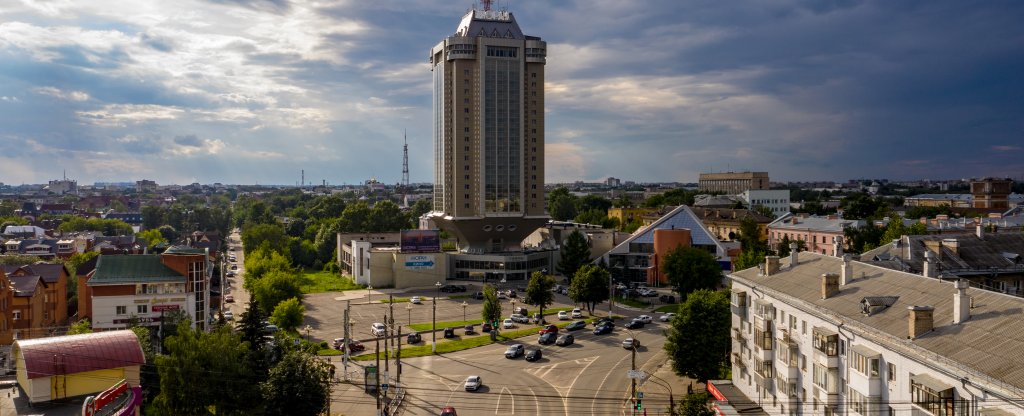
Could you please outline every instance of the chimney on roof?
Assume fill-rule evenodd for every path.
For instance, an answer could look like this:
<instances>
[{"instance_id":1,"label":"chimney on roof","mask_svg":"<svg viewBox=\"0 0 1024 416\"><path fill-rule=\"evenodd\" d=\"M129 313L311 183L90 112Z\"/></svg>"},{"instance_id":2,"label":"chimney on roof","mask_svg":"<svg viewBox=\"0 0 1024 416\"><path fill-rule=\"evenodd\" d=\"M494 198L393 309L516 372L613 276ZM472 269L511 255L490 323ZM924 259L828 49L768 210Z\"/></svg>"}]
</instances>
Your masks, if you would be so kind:
<instances>
[{"instance_id":1,"label":"chimney on roof","mask_svg":"<svg viewBox=\"0 0 1024 416\"><path fill-rule=\"evenodd\" d=\"M930 306L908 306L909 313L908 330L908 339L915 339L932 330L934 326L933 317L934 308Z\"/></svg>"},{"instance_id":2,"label":"chimney on roof","mask_svg":"<svg viewBox=\"0 0 1024 416\"><path fill-rule=\"evenodd\" d=\"M984 229L983 225L979 223L976 227L976 236L980 239L984 239Z\"/></svg>"},{"instance_id":3,"label":"chimney on roof","mask_svg":"<svg viewBox=\"0 0 1024 416\"><path fill-rule=\"evenodd\" d=\"M925 260L923 266L923 276L931 278L937 278L939 265L936 254L930 250L926 250L924 254Z\"/></svg>"},{"instance_id":4,"label":"chimney on roof","mask_svg":"<svg viewBox=\"0 0 1024 416\"><path fill-rule=\"evenodd\" d=\"M970 318L971 299L966 293L970 283L964 279L960 279L953 283L956 290L954 297L954 311L953 324L959 324Z\"/></svg>"},{"instance_id":5,"label":"chimney on roof","mask_svg":"<svg viewBox=\"0 0 1024 416\"><path fill-rule=\"evenodd\" d=\"M779 271L780 267L780 258L777 256L771 255L765 257L765 276L771 276L775 274Z\"/></svg>"},{"instance_id":6,"label":"chimney on roof","mask_svg":"<svg viewBox=\"0 0 1024 416\"><path fill-rule=\"evenodd\" d=\"M909 236L903 235L900 239L900 245L903 250L903 258L908 261L912 260L912 251L910 245L910 241Z\"/></svg>"},{"instance_id":7,"label":"chimney on roof","mask_svg":"<svg viewBox=\"0 0 1024 416\"><path fill-rule=\"evenodd\" d=\"M843 240L842 236L833 236L833 252L836 257L844 257L843 250Z\"/></svg>"},{"instance_id":8,"label":"chimney on roof","mask_svg":"<svg viewBox=\"0 0 1024 416\"><path fill-rule=\"evenodd\" d=\"M840 285L844 286L851 282L854 277L852 272L852 268L851 255L846 254L842 256L843 262L841 269L840 278Z\"/></svg>"},{"instance_id":9,"label":"chimney on roof","mask_svg":"<svg viewBox=\"0 0 1024 416\"><path fill-rule=\"evenodd\" d=\"M958 255L959 241L955 238L948 238L942 240L942 246L948 248L953 254Z\"/></svg>"},{"instance_id":10,"label":"chimney on roof","mask_svg":"<svg viewBox=\"0 0 1024 416\"><path fill-rule=\"evenodd\" d=\"M789 248L790 246L790 267L795 267L798 263L798 246L796 242L791 242Z\"/></svg>"},{"instance_id":11,"label":"chimney on roof","mask_svg":"<svg viewBox=\"0 0 1024 416\"><path fill-rule=\"evenodd\" d=\"M826 273L821 275L821 289L822 299L827 299L839 294L839 275L834 273Z\"/></svg>"}]
</instances>

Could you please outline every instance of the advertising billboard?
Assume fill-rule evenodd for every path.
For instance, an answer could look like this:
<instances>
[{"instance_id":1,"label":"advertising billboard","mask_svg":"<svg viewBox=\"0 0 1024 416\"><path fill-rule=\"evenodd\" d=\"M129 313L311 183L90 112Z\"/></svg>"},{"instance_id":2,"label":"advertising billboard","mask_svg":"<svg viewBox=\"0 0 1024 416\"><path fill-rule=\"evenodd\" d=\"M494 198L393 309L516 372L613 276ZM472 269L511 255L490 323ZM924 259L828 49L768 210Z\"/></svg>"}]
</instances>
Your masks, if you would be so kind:
<instances>
[{"instance_id":1,"label":"advertising billboard","mask_svg":"<svg viewBox=\"0 0 1024 416\"><path fill-rule=\"evenodd\" d=\"M401 230L401 252L406 253L412 252L417 253L432 253L440 251L440 239L439 230Z\"/></svg>"}]
</instances>

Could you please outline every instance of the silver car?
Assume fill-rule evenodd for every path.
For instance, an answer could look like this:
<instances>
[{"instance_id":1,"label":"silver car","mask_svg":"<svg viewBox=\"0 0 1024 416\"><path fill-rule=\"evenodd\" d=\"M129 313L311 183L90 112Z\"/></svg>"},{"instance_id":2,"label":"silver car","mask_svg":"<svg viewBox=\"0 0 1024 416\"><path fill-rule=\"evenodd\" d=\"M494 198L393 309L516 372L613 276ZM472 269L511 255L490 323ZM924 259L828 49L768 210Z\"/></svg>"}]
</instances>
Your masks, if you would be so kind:
<instances>
[{"instance_id":1,"label":"silver car","mask_svg":"<svg viewBox=\"0 0 1024 416\"><path fill-rule=\"evenodd\" d=\"M466 391L477 391L482 384L482 380L480 376L476 375L470 375L466 380L464 386Z\"/></svg>"}]
</instances>

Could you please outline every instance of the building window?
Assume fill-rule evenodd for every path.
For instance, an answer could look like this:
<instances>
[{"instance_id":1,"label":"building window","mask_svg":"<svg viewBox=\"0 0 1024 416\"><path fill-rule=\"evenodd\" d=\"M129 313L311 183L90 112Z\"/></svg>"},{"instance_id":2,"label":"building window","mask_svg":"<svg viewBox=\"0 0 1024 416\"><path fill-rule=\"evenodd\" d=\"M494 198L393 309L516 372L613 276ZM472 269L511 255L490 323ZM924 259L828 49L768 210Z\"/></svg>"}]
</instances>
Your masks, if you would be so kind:
<instances>
[{"instance_id":1,"label":"building window","mask_svg":"<svg viewBox=\"0 0 1024 416\"><path fill-rule=\"evenodd\" d=\"M913 404L921 408L932 415L943 416L950 416L962 414L967 414L967 400L955 400L955 390L952 388L947 388L940 391L918 382L911 376L911 399Z\"/></svg>"},{"instance_id":2,"label":"building window","mask_svg":"<svg viewBox=\"0 0 1024 416\"><path fill-rule=\"evenodd\" d=\"M895 382L896 378L896 367L894 363L888 363L887 368L887 376L888 382Z\"/></svg>"},{"instance_id":3,"label":"building window","mask_svg":"<svg viewBox=\"0 0 1024 416\"><path fill-rule=\"evenodd\" d=\"M464 129L465 130L463 131L468 133L470 131L469 127L465 127Z\"/></svg>"},{"instance_id":4,"label":"building window","mask_svg":"<svg viewBox=\"0 0 1024 416\"><path fill-rule=\"evenodd\" d=\"M123 315L127 314L127 310L126 306L116 306L116 315Z\"/></svg>"},{"instance_id":5,"label":"building window","mask_svg":"<svg viewBox=\"0 0 1024 416\"><path fill-rule=\"evenodd\" d=\"M137 305L137 313L143 314L148 313L148 305L142 304L141 305Z\"/></svg>"},{"instance_id":6,"label":"building window","mask_svg":"<svg viewBox=\"0 0 1024 416\"><path fill-rule=\"evenodd\" d=\"M16 321L21 319L21 311L19 310L15 310L17 311L13 311L13 317L12 319Z\"/></svg>"},{"instance_id":7,"label":"building window","mask_svg":"<svg viewBox=\"0 0 1024 416\"><path fill-rule=\"evenodd\" d=\"M839 381L838 368L833 367L831 368L816 363L814 364L813 381L814 385L829 394L839 394Z\"/></svg>"},{"instance_id":8,"label":"building window","mask_svg":"<svg viewBox=\"0 0 1024 416\"><path fill-rule=\"evenodd\" d=\"M858 414L864 415L868 415L868 398L863 394L858 391L848 387L847 390L847 395L846 399L850 410Z\"/></svg>"},{"instance_id":9,"label":"building window","mask_svg":"<svg viewBox=\"0 0 1024 416\"><path fill-rule=\"evenodd\" d=\"M877 378L879 375L879 362L880 360L878 355L870 356L855 349L851 349L850 354L850 365L852 369L866 376L873 378Z\"/></svg>"},{"instance_id":10,"label":"building window","mask_svg":"<svg viewBox=\"0 0 1024 416\"><path fill-rule=\"evenodd\" d=\"M838 346L839 342L838 338L838 334L821 332L817 329L815 329L813 338L814 340L813 344L814 348L828 356L838 356Z\"/></svg>"}]
</instances>

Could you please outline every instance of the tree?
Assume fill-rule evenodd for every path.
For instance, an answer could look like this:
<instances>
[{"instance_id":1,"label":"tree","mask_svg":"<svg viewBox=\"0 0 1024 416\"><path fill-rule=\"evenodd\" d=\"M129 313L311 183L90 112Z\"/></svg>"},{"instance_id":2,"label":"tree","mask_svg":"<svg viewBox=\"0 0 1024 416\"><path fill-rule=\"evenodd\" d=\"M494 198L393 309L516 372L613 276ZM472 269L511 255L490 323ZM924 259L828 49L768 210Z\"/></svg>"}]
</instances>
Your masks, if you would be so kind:
<instances>
[{"instance_id":1,"label":"tree","mask_svg":"<svg viewBox=\"0 0 1024 416\"><path fill-rule=\"evenodd\" d=\"M717 413L708 406L708 397L707 393L695 393L689 395L680 403L677 406L672 413L673 415L684 416L715 416Z\"/></svg>"},{"instance_id":2,"label":"tree","mask_svg":"<svg viewBox=\"0 0 1024 416\"><path fill-rule=\"evenodd\" d=\"M524 298L524 302L531 305L537 306L541 317L543 317L544 308L552 303L554 299L552 290L555 284L554 279L550 276L541 272L533 272L527 286Z\"/></svg>"},{"instance_id":3,"label":"tree","mask_svg":"<svg viewBox=\"0 0 1024 416\"><path fill-rule=\"evenodd\" d=\"M578 229L570 233L562 247L560 255L561 255L557 268L558 272L567 277L571 281L577 270L585 264L589 262L590 256L590 248L585 235Z\"/></svg>"},{"instance_id":4,"label":"tree","mask_svg":"<svg viewBox=\"0 0 1024 416\"><path fill-rule=\"evenodd\" d=\"M493 285L488 284L484 285L483 292L484 296L481 316L484 322L492 323L501 319L502 313L502 307L498 298L496 290Z\"/></svg>"},{"instance_id":5,"label":"tree","mask_svg":"<svg viewBox=\"0 0 1024 416\"><path fill-rule=\"evenodd\" d=\"M683 297L692 292L699 289L713 289L721 282L722 274L721 267L713 256L706 251L698 248L680 246L666 254L662 264L662 271L666 276L668 280Z\"/></svg>"},{"instance_id":6,"label":"tree","mask_svg":"<svg viewBox=\"0 0 1024 416\"><path fill-rule=\"evenodd\" d=\"M571 220L577 216L577 207L576 196L572 195L565 187L559 187L548 193L548 211L553 219L559 221L567 221Z\"/></svg>"},{"instance_id":7,"label":"tree","mask_svg":"<svg viewBox=\"0 0 1024 416\"><path fill-rule=\"evenodd\" d=\"M613 205L619 208L631 208L635 205L633 201L627 194L624 193L617 198L616 198Z\"/></svg>"},{"instance_id":8,"label":"tree","mask_svg":"<svg viewBox=\"0 0 1024 416\"><path fill-rule=\"evenodd\" d=\"M258 384L247 360L248 348L229 328L223 327L207 333L192 329L187 322L182 322L176 329L177 334L167 339L166 355L159 355L156 360L160 379L160 394L154 399L154 405L160 414L177 414L204 415L211 414L211 406L217 415L233 415L252 414L261 404Z\"/></svg>"},{"instance_id":9,"label":"tree","mask_svg":"<svg viewBox=\"0 0 1024 416\"><path fill-rule=\"evenodd\" d=\"M254 373L258 378L265 377L269 368L269 357L265 348L264 327L264 321L266 318L254 297L250 297L245 311L240 314L237 329L243 342L247 343L250 349L248 360Z\"/></svg>"},{"instance_id":10,"label":"tree","mask_svg":"<svg viewBox=\"0 0 1024 416\"><path fill-rule=\"evenodd\" d=\"M304 416L313 416L324 414L330 399L330 364L319 361L314 355L301 351L290 351L270 371L267 381L261 384L262 395L266 406L266 416L289 416L293 415Z\"/></svg>"},{"instance_id":11,"label":"tree","mask_svg":"<svg viewBox=\"0 0 1024 416\"><path fill-rule=\"evenodd\" d=\"M381 232L398 231L409 228L408 218L395 203L385 200L376 203L370 212L369 221L369 230L372 232Z\"/></svg>"},{"instance_id":12,"label":"tree","mask_svg":"<svg viewBox=\"0 0 1024 416\"><path fill-rule=\"evenodd\" d=\"M74 323L68 328L67 335L83 334L92 333L91 323L87 317L78 321Z\"/></svg>"},{"instance_id":13,"label":"tree","mask_svg":"<svg viewBox=\"0 0 1024 416\"><path fill-rule=\"evenodd\" d=\"M609 299L609 288L608 286L610 274L606 269L596 265L588 264L578 269L571 282L568 295L573 302L583 304L592 316L597 304Z\"/></svg>"},{"instance_id":14,"label":"tree","mask_svg":"<svg viewBox=\"0 0 1024 416\"><path fill-rule=\"evenodd\" d=\"M278 252L265 250L259 250L245 256L245 279L244 286L249 290L253 290L257 281L258 281L264 276L275 271L281 271L289 273L292 271L290 261L284 256Z\"/></svg>"},{"instance_id":15,"label":"tree","mask_svg":"<svg viewBox=\"0 0 1024 416\"><path fill-rule=\"evenodd\" d=\"M431 211L433 207L432 204L432 200L424 198L416 201L411 208L409 214L410 221L414 226L419 223L419 218L423 215Z\"/></svg>"},{"instance_id":16,"label":"tree","mask_svg":"<svg viewBox=\"0 0 1024 416\"><path fill-rule=\"evenodd\" d=\"M167 241L159 230L154 228L155 229L150 229L139 232L137 236L144 239L147 243L147 247L151 249L155 246L160 243L169 243Z\"/></svg>"},{"instance_id":17,"label":"tree","mask_svg":"<svg viewBox=\"0 0 1024 416\"><path fill-rule=\"evenodd\" d=\"M767 243L761 239L760 229L757 223L753 218L748 217L741 220L740 229L740 234L738 238L741 243L742 250L735 263L736 270L741 270L756 266L762 262L768 251Z\"/></svg>"},{"instance_id":18,"label":"tree","mask_svg":"<svg viewBox=\"0 0 1024 416\"><path fill-rule=\"evenodd\" d=\"M677 375L688 377L703 382L718 376L727 357L731 342L729 334L731 322L729 301L727 292L702 289L691 293L679 308L678 315L672 320L665 344L665 351L672 360L672 367Z\"/></svg>"},{"instance_id":19,"label":"tree","mask_svg":"<svg viewBox=\"0 0 1024 416\"><path fill-rule=\"evenodd\" d=\"M285 233L282 225L275 223L270 224L256 224L243 229L241 237L246 256L251 252L262 249L279 252L287 257L288 253L286 251L288 237Z\"/></svg>"},{"instance_id":20,"label":"tree","mask_svg":"<svg viewBox=\"0 0 1024 416\"><path fill-rule=\"evenodd\" d=\"M305 309L301 301L297 298L293 297L280 302L276 306L270 318L270 320L282 329L290 331L296 329L302 322L304 317Z\"/></svg>"},{"instance_id":21,"label":"tree","mask_svg":"<svg viewBox=\"0 0 1024 416\"><path fill-rule=\"evenodd\" d=\"M268 273L258 280L252 285L251 296L256 298L264 313L269 314L276 310L279 303L291 298L298 298L300 302L303 297L301 289L295 276L286 271L279 270L275 270Z\"/></svg>"}]
</instances>

